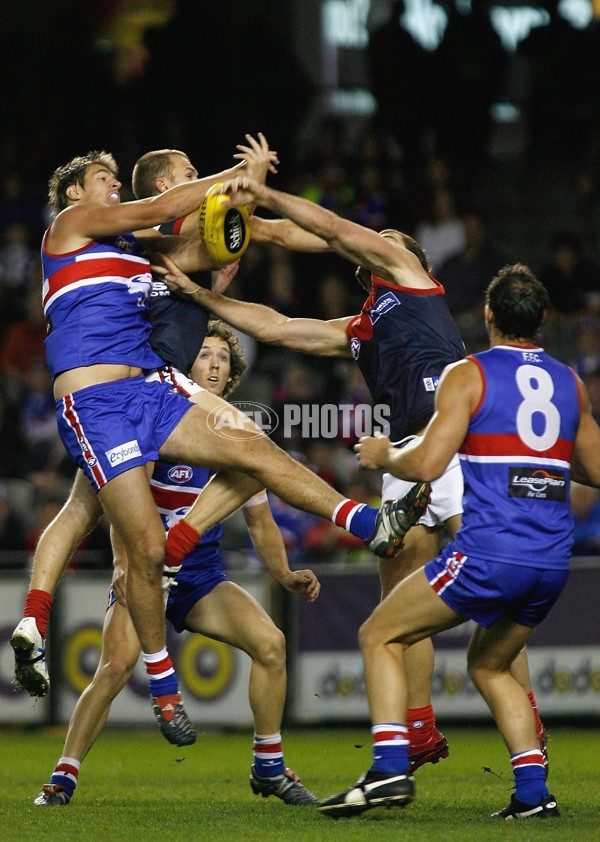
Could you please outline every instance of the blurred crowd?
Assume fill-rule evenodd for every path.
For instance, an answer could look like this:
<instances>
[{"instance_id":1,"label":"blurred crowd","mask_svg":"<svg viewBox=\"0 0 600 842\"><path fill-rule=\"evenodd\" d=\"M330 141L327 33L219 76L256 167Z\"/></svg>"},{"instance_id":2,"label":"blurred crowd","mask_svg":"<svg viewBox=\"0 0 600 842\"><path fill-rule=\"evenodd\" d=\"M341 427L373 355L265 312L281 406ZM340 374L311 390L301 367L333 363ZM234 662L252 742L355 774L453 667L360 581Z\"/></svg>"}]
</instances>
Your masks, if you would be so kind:
<instances>
[{"instance_id":1,"label":"blurred crowd","mask_svg":"<svg viewBox=\"0 0 600 842\"><path fill-rule=\"evenodd\" d=\"M52 387L44 356L45 325L42 311L38 243L40 230L18 207L29 210L29 202L17 203L18 194L13 185L12 208L1 206L0 285L0 549L11 551L14 564L25 564L41 530L58 511L67 494L74 471L57 435ZM468 352L485 348L482 293L492 276L506 263L528 255L512 255L493 235L493 218L474 205L461 206L452 188L452 172L440 158L430 160L427 170L427 204L416 214L404 187L400 162L392 139L370 127L354 146L355 154L344 159L339 153L345 142L334 123L321 132L321 146L304 172L296 173L289 189L375 230L395 226L412 233L428 252L434 276L445 285L450 308L461 329ZM576 230L557 230L547 244L547 261L535 268L550 292L551 309L542 342L554 354L573 366L588 385L595 412L600 421L600 265ZM364 298L350 267L335 256L296 255L274 246L250 245L229 294L262 303L288 315L331 319L358 313ZM259 402L272 408L281 420L287 405L355 407L371 402L358 367L349 360L315 359L289 351L269 349L244 338L250 370L233 399ZM283 434L282 424L273 434L279 443L346 495L375 502L380 484L378 475L358 471L352 447L356 439L341 423L338 434L306 439L299 425ZM369 556L342 530L273 500L274 511L284 535L292 563L361 559ZM600 501L596 491L575 490L574 511L578 524L578 552L597 552L600 548ZM110 566L110 550L106 526L101 523L77 554L73 564ZM234 517L226 532L225 546L233 565L253 564L252 550L244 531ZM41 220L45 212L41 204L36 213Z\"/></svg>"},{"instance_id":2,"label":"blurred crowd","mask_svg":"<svg viewBox=\"0 0 600 842\"><path fill-rule=\"evenodd\" d=\"M557 195L539 242L527 253L513 253L513 244L499 236L493 198L481 188L490 154L491 104L509 86L512 71L496 37L475 13L470 19L452 21L436 70L411 36L385 25L371 35L369 53L372 87L380 108L375 116L351 121L326 117L312 124L310 143L292 143L311 102L310 87L297 64L270 48L265 20L249 18L238 49L228 51L243 64L247 41L271 56L273 70L265 66L232 124L221 111L213 115L210 133L188 107L192 97L201 102L212 79L186 73L190 92L185 111L157 121L140 107L146 90L161 102L169 82L157 32L148 34L145 66L105 78L105 60L99 51L80 80L73 79L72 66L58 71L54 82L87 96L92 76L98 77L116 109L96 141L97 122L80 124L80 147L68 150L58 125L70 106L55 95L46 140L27 131L21 149L4 128L0 158L0 533L0 564L25 567L39 535L66 499L74 471L57 435L52 387L44 356L45 327L41 303L39 243L48 220L40 174L88 147L108 144L123 164L123 183L135 158L150 147L175 146L188 152L202 174L227 164L228 153L217 157L215 149L238 139L238 124L253 132L258 124L282 154L282 167L275 184L378 231L389 226L409 232L427 249L434 276L442 282L469 352L485 348L482 293L493 275L508 262L528 262L549 289L551 307L541 342L551 353L573 366L587 384L596 418L600 421L600 256L585 221L598 207L599 146L597 28L585 34L565 29L559 18L521 44L518 62L525 62L530 90L529 129L520 165L568 165L570 192L579 196L582 224L561 223L561 195ZM292 254L278 248L250 244L229 294L266 304L287 315L331 319L358 313L364 299L350 266L336 257ZM281 416L287 404L357 406L371 402L361 375L352 361L317 359L244 341L250 369L233 399L261 402ZM279 443L347 496L376 501L381 477L358 470L352 447L356 439L345 430L332 437L307 438L296 432L284 438L281 425L273 434ZM284 535L292 563L365 559L369 555L342 530L272 499L275 515ZM176 38L184 56L187 33L202 38L205 65L212 54L209 4L181 4L161 36ZM575 487L576 553L600 553L600 497L597 491ZM107 525L101 522L76 553L73 566L111 566ZM235 517L228 521L224 545L232 565L254 564L246 533ZM515 209L514 226L522 226L526 203ZM199 7L205 16L202 33L193 27ZM277 83L280 87L266 100L255 95ZM390 59L401 63L390 86ZM11 50L19 49L19 28L14 27ZM145 148L131 127L137 119ZM59 34L60 17L47 21ZM584 64L570 60L575 47ZM48 48L39 41L40 62ZM14 99L15 115L24 105ZM88 36L77 45L83 52Z\"/></svg>"}]
</instances>

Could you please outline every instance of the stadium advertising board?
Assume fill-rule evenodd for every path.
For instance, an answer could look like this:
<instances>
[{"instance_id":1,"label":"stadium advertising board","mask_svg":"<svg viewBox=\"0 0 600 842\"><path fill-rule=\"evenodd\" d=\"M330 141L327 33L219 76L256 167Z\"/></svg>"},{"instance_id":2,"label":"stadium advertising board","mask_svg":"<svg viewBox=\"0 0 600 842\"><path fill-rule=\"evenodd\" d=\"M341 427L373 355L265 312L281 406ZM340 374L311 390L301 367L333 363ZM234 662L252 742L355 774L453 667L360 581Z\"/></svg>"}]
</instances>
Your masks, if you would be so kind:
<instances>
[{"instance_id":1,"label":"stadium advertising board","mask_svg":"<svg viewBox=\"0 0 600 842\"><path fill-rule=\"evenodd\" d=\"M298 604L298 651L294 672L293 718L297 721L326 722L368 718L362 663L357 644L357 630L379 600L379 582L373 568L342 571L337 575L324 569L321 575L322 589L318 602L313 605ZM540 708L546 716L600 716L600 616L597 610L597 595L600 591L600 567L575 563L566 588L550 615L534 633L529 648L529 657L532 683ZM434 637L436 661L433 683L433 700L437 716L443 719L489 717L488 709L467 675L466 652L473 625L469 623Z\"/></svg>"},{"instance_id":2,"label":"stadium advertising board","mask_svg":"<svg viewBox=\"0 0 600 842\"><path fill-rule=\"evenodd\" d=\"M61 585L53 610L53 632L48 646L52 684L52 696L50 708L47 700L31 700L24 691L14 692L11 686L14 660L8 641L20 617L26 586L22 579L9 582L1 594L3 642L0 677L0 722L47 722L67 724L79 696L91 680L100 657L103 620L107 601L107 580L105 575L99 577L89 574L68 575ZM175 634L167 623L169 649L177 670L188 713L194 721L207 725L252 726L252 719L247 693L250 661L247 655L222 643L194 634ZM148 681L140 659L129 681L112 705L109 724L131 724L152 726L154 722L148 695ZM240 583L263 605L266 599L266 580L254 578Z\"/></svg>"}]
</instances>

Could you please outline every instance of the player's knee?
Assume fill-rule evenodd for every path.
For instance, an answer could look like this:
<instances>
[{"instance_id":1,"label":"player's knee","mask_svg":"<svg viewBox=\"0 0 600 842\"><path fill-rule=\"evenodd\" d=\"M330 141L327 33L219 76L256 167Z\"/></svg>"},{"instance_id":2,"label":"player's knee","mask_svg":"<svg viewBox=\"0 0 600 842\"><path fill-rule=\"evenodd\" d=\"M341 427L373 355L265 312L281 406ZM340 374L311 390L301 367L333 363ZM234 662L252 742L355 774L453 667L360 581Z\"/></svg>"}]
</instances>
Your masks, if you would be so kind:
<instances>
[{"instance_id":1,"label":"player's knee","mask_svg":"<svg viewBox=\"0 0 600 842\"><path fill-rule=\"evenodd\" d=\"M286 651L286 644L285 637L279 628L273 625L261 638L255 649L254 658L263 666L270 669L281 669L285 667Z\"/></svg>"},{"instance_id":2,"label":"player's knee","mask_svg":"<svg viewBox=\"0 0 600 842\"><path fill-rule=\"evenodd\" d=\"M483 653L475 656L468 657L467 664L467 669L469 676L477 688L481 688L486 682L501 672L497 664L490 663Z\"/></svg>"},{"instance_id":3,"label":"player's knee","mask_svg":"<svg viewBox=\"0 0 600 842\"><path fill-rule=\"evenodd\" d=\"M165 554L165 546L166 542L164 534L153 538L144 536L136 542L133 549L128 549L129 561L129 571L134 570L136 574L153 583L161 581L162 577Z\"/></svg>"},{"instance_id":4,"label":"player's knee","mask_svg":"<svg viewBox=\"0 0 600 842\"><path fill-rule=\"evenodd\" d=\"M99 677L107 695L111 694L113 697L117 695L127 682L135 666L135 662L125 654L118 653L114 653L111 657L101 668Z\"/></svg>"},{"instance_id":5,"label":"player's knee","mask_svg":"<svg viewBox=\"0 0 600 842\"><path fill-rule=\"evenodd\" d=\"M376 646L379 644L379 638L375 625L371 618L368 618L361 626L359 630L358 636L360 648L363 653L367 653Z\"/></svg>"}]
</instances>

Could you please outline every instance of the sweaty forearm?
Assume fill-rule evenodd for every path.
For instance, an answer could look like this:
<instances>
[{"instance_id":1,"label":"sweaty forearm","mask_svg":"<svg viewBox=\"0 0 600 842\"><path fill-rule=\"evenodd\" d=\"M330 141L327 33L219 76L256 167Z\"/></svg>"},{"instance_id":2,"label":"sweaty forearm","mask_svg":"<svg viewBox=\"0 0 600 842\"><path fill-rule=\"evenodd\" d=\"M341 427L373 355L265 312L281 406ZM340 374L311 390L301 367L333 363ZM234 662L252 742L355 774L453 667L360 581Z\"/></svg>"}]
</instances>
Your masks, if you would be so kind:
<instances>
[{"instance_id":1,"label":"sweaty forearm","mask_svg":"<svg viewBox=\"0 0 600 842\"><path fill-rule=\"evenodd\" d=\"M307 232L311 232L317 238L328 244L335 234L338 218L335 214L311 201L264 186L258 197L258 204L295 223Z\"/></svg>"},{"instance_id":2,"label":"sweaty forearm","mask_svg":"<svg viewBox=\"0 0 600 842\"><path fill-rule=\"evenodd\" d=\"M287 317L280 314L266 306L250 302L245 302L230 298L203 288L200 288L192 294L186 296L233 327L261 342L277 342L277 327L287 321Z\"/></svg>"},{"instance_id":3,"label":"sweaty forearm","mask_svg":"<svg viewBox=\"0 0 600 842\"><path fill-rule=\"evenodd\" d=\"M251 216L251 237L253 242L278 245L287 250L311 253L322 253L330 250L327 242L323 239L299 226L289 219L266 220L256 216Z\"/></svg>"}]
</instances>

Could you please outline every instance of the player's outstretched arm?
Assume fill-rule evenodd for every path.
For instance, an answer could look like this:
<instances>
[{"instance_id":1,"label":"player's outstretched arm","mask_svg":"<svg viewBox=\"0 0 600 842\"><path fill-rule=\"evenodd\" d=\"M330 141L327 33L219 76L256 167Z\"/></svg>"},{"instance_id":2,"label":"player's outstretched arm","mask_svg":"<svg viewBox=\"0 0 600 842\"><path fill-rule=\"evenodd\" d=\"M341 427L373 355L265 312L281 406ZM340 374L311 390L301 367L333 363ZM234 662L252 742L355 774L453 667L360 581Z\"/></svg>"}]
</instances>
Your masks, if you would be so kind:
<instances>
[{"instance_id":1,"label":"player's outstretched arm","mask_svg":"<svg viewBox=\"0 0 600 842\"><path fill-rule=\"evenodd\" d=\"M290 251L296 251L310 253L324 253L330 251L329 244L323 239L297 225L289 219L272 219L268 220L257 216L252 216L250 222L252 241L256 243L271 244L277 245Z\"/></svg>"},{"instance_id":2,"label":"player's outstretched arm","mask_svg":"<svg viewBox=\"0 0 600 842\"><path fill-rule=\"evenodd\" d=\"M256 203L290 220L327 243L330 249L352 262L359 264L380 277L395 283L411 283L412 274L422 275L424 271L416 257L403 246L384 237L373 230L343 218L311 201L261 185L244 176L239 175L223 184L222 191L230 196L233 205Z\"/></svg>"},{"instance_id":3,"label":"player's outstretched arm","mask_svg":"<svg viewBox=\"0 0 600 842\"><path fill-rule=\"evenodd\" d=\"M161 275L171 289L179 289L184 295L232 326L259 341L319 356L350 356L346 328L352 317L327 321L315 319L299 318L293 319L263 305L235 300L198 286L167 256L162 254L162 265L153 266L153 271Z\"/></svg>"},{"instance_id":4,"label":"player's outstretched arm","mask_svg":"<svg viewBox=\"0 0 600 842\"><path fill-rule=\"evenodd\" d=\"M268 501L259 502L254 505L250 502L242 509L252 541L259 558L278 582L290 592L298 594L305 594L310 602L316 600L320 592L320 582L312 570L308 569L293 571L289 568L286 550L281 533L274 519Z\"/></svg>"}]
</instances>

